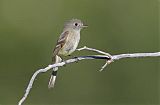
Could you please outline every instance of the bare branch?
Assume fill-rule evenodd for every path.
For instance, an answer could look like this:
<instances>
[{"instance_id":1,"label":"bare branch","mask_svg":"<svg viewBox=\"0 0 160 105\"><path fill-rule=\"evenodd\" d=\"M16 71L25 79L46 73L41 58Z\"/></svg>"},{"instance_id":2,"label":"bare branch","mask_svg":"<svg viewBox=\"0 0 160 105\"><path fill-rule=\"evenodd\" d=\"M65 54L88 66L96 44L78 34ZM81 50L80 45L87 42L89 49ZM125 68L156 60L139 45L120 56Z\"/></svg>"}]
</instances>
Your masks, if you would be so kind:
<instances>
[{"instance_id":1,"label":"bare branch","mask_svg":"<svg viewBox=\"0 0 160 105\"><path fill-rule=\"evenodd\" d=\"M22 104L26 99L28 95L29 94L34 82L34 81L38 74L49 71L50 70L55 67L60 67L70 63L73 63L81 60L94 59L102 59L106 60L106 63L101 67L100 71L102 71L106 66L114 61L124 58L134 58L149 57L158 57L160 56L160 52L150 53L140 53L126 54L112 55L112 56L108 53L95 49L91 48L89 48L85 46L85 47L78 49L77 49L78 51L85 50L93 51L104 55L93 55L83 56L77 57L70 59L67 60L62 62L50 65L49 64L46 68L37 70L32 76L29 83L27 87L24 95L20 101L19 101L18 105L22 105Z\"/></svg>"},{"instance_id":2,"label":"bare branch","mask_svg":"<svg viewBox=\"0 0 160 105\"><path fill-rule=\"evenodd\" d=\"M95 52L105 55L109 56L110 57L112 56L108 53L104 52L103 51L92 48L91 48L84 46L84 47L77 49L77 51L86 50L92 51Z\"/></svg>"},{"instance_id":3,"label":"bare branch","mask_svg":"<svg viewBox=\"0 0 160 105\"><path fill-rule=\"evenodd\" d=\"M117 60L124 58L136 58L149 57L159 57L160 56L160 52L156 52L152 53L140 53L126 54L121 54L112 56L112 58L114 61Z\"/></svg>"}]
</instances>

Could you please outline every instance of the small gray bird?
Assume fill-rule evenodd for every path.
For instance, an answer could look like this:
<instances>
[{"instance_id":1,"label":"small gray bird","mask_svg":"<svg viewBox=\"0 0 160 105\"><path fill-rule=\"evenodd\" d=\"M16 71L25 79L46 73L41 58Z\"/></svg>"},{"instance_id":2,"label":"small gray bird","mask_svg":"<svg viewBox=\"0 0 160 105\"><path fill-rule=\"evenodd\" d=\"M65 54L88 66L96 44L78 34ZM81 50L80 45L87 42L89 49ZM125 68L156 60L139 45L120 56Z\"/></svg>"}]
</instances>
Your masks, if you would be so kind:
<instances>
[{"instance_id":1,"label":"small gray bird","mask_svg":"<svg viewBox=\"0 0 160 105\"><path fill-rule=\"evenodd\" d=\"M76 49L79 43L80 39L80 32L82 28L87 27L87 25L84 25L82 21L78 19L73 19L68 21L64 24L64 28L63 31L60 36L57 42L56 46L53 51L52 62L53 63L58 63L62 61L61 55L62 56L67 56L74 52ZM56 67L52 69L54 70L53 71L51 76L50 79L48 86L48 88L52 88L54 87L57 73L58 67Z\"/></svg>"}]
</instances>

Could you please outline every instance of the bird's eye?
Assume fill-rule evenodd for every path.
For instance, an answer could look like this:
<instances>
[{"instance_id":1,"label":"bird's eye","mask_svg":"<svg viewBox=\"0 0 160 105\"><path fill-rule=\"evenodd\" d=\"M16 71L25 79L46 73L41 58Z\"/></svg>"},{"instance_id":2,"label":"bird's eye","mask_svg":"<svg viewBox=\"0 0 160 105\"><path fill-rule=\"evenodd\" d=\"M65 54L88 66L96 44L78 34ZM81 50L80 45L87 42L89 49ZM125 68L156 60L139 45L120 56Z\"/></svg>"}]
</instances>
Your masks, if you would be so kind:
<instances>
[{"instance_id":1,"label":"bird's eye","mask_svg":"<svg viewBox=\"0 0 160 105\"><path fill-rule=\"evenodd\" d=\"M75 23L75 26L78 26L78 23Z\"/></svg>"}]
</instances>

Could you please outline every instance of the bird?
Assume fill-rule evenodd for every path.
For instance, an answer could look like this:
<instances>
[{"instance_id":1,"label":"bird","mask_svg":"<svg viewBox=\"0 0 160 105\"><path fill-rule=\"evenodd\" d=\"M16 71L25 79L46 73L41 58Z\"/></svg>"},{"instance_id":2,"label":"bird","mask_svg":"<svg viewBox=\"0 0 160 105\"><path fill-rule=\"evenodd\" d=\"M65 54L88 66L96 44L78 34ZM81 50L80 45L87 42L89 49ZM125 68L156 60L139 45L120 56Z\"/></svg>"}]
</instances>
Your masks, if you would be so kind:
<instances>
[{"instance_id":1,"label":"bird","mask_svg":"<svg viewBox=\"0 0 160 105\"><path fill-rule=\"evenodd\" d=\"M70 56L76 49L79 43L80 39L80 33L81 29L86 28L84 27L88 27L88 25L84 25L84 23L79 19L72 19L70 20L69 20L65 22L63 30L58 39L55 47L53 51L52 60L52 62L53 64L61 62L63 60L62 57L65 56ZM56 67L54 68L53 69L48 85L48 88L54 88L57 74L58 67Z\"/></svg>"}]
</instances>

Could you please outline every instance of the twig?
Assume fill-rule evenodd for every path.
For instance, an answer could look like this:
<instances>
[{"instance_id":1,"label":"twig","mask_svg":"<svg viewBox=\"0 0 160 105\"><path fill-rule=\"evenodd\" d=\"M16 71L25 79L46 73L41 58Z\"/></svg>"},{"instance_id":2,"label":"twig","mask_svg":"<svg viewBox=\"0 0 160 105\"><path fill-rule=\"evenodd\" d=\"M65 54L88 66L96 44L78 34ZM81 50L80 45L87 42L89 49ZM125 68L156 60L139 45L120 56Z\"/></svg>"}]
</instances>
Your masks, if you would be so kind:
<instances>
[{"instance_id":1,"label":"twig","mask_svg":"<svg viewBox=\"0 0 160 105\"><path fill-rule=\"evenodd\" d=\"M20 101L19 101L18 105L22 105L22 104L26 99L28 95L29 94L32 87L35 79L39 73L41 73L46 72L55 67L60 67L70 63L73 63L81 60L92 59L105 59L106 61L106 63L102 66L100 71L102 71L107 65L108 64L112 63L114 61L124 58L133 58L148 57L158 57L160 56L160 52L150 53L140 53L126 54L112 55L112 56L108 53L95 49L91 48L89 48L85 46L85 47L78 49L77 49L78 51L85 50L93 51L104 55L96 55L82 56L70 59L67 60L62 62L50 65L49 64L46 68L37 70L32 76L29 83L27 87L24 95Z\"/></svg>"},{"instance_id":2,"label":"twig","mask_svg":"<svg viewBox=\"0 0 160 105\"><path fill-rule=\"evenodd\" d=\"M155 52L153 53L140 53L126 54L121 54L112 56L112 58L114 61L117 60L121 59L124 58L122 59L127 58L136 58L149 57L159 57L160 56L160 52Z\"/></svg>"},{"instance_id":3,"label":"twig","mask_svg":"<svg viewBox=\"0 0 160 105\"><path fill-rule=\"evenodd\" d=\"M84 47L77 49L77 51L86 50L93 51L101 54L106 55L110 57L112 56L108 53L104 52L103 51L92 48L91 48L84 46Z\"/></svg>"}]
</instances>

